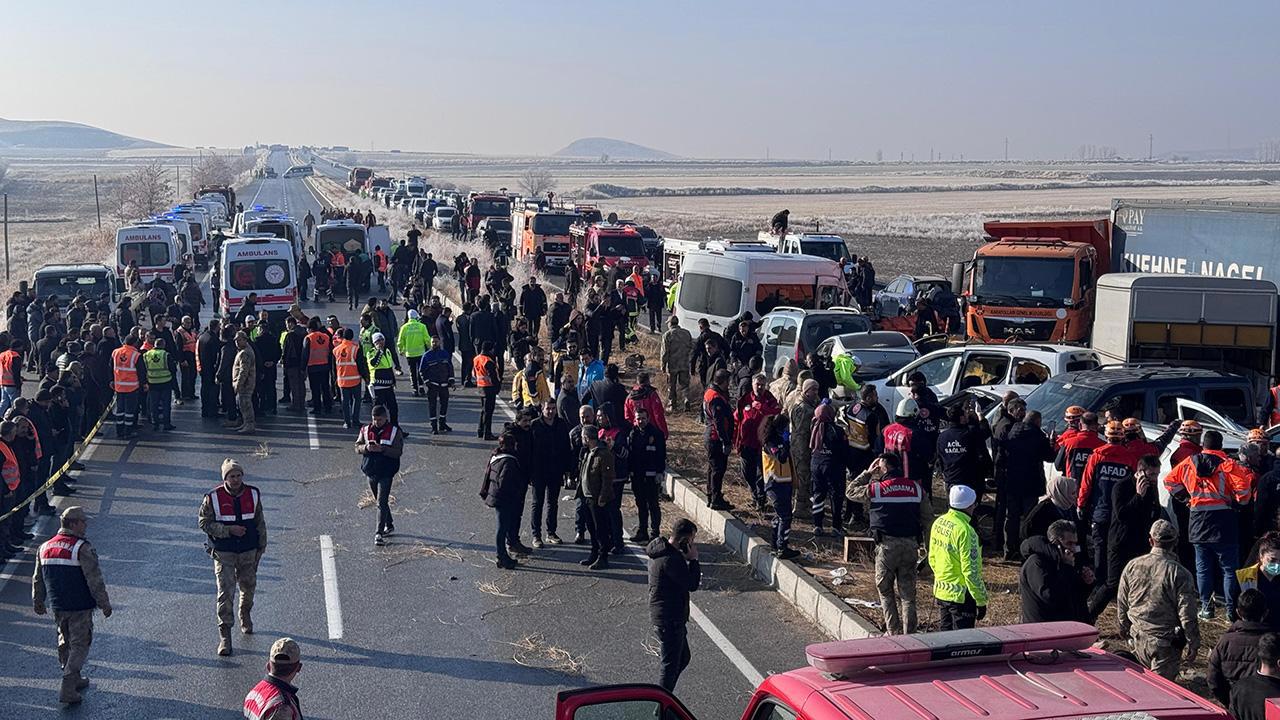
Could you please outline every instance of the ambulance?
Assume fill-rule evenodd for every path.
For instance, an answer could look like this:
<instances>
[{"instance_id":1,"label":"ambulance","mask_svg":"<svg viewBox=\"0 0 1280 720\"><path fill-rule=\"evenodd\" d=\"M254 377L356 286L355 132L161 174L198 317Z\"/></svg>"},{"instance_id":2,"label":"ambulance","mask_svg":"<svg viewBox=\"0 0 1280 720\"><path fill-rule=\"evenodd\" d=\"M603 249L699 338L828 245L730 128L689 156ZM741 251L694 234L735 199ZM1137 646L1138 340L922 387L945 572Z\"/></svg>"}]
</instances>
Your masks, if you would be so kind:
<instances>
[{"instance_id":1,"label":"ambulance","mask_svg":"<svg viewBox=\"0 0 1280 720\"><path fill-rule=\"evenodd\" d=\"M221 285L219 289L218 306L223 316L233 314L238 311L250 293L257 293L256 308L268 311L272 324L281 323L290 306L298 300L295 266L296 260L289 240L272 237L257 236L248 238L229 238L223 245L221 253Z\"/></svg>"},{"instance_id":2,"label":"ambulance","mask_svg":"<svg viewBox=\"0 0 1280 720\"><path fill-rule=\"evenodd\" d=\"M749 699L741 720L1082 720L1224 720L1230 717L1222 708L1134 662L1093 647L1099 637L1096 627L1076 622L1050 622L817 643L806 647L807 667L767 676ZM694 720L694 716L676 697L657 685L631 684L568 690L558 693L555 720L602 720L618 718L659 718L663 720Z\"/></svg>"},{"instance_id":3,"label":"ambulance","mask_svg":"<svg viewBox=\"0 0 1280 720\"><path fill-rule=\"evenodd\" d=\"M125 272L131 262L136 262L144 285L159 277L171 283L174 279L174 269L182 262L181 249L178 233L172 225L155 223L142 223L118 228L116 242L116 271L117 285L123 293L125 289Z\"/></svg>"}]
</instances>

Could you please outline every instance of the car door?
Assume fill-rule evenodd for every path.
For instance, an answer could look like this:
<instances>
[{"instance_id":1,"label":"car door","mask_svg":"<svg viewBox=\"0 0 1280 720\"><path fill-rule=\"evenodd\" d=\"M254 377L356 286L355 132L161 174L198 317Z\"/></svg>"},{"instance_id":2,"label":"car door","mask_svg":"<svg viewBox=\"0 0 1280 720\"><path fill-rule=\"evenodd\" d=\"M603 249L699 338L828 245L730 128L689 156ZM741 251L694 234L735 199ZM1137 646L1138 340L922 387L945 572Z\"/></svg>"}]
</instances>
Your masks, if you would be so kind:
<instances>
[{"instance_id":1,"label":"car door","mask_svg":"<svg viewBox=\"0 0 1280 720\"><path fill-rule=\"evenodd\" d=\"M976 352L966 353L961 371L956 374L953 385L943 391L935 390L941 398L958 391L972 387L995 386L1007 383L1011 359L1009 355L1004 353Z\"/></svg>"},{"instance_id":2,"label":"car door","mask_svg":"<svg viewBox=\"0 0 1280 720\"><path fill-rule=\"evenodd\" d=\"M774 369L780 365L785 365L787 359L793 356L798 324L794 319L780 316L770 318L763 329L764 365L768 373L772 378Z\"/></svg>"},{"instance_id":3,"label":"car door","mask_svg":"<svg viewBox=\"0 0 1280 720\"><path fill-rule=\"evenodd\" d=\"M655 720L695 720L693 714L672 694L659 686L642 684L625 684L561 691L556 696L556 720L628 720L634 719Z\"/></svg>"},{"instance_id":4,"label":"car door","mask_svg":"<svg viewBox=\"0 0 1280 720\"><path fill-rule=\"evenodd\" d=\"M893 317L899 315L900 300L898 296L905 281L901 276L891 281L887 287L881 292L879 297L880 303L880 314L884 317Z\"/></svg>"},{"instance_id":5,"label":"car door","mask_svg":"<svg viewBox=\"0 0 1280 720\"><path fill-rule=\"evenodd\" d=\"M960 351L941 351L911 363L885 380L876 383L881 403L891 418L895 416L898 403L903 399L910 397L910 390L906 380L909 376L918 371L924 374L926 383L941 400L952 394L951 389L956 385L957 370L960 364L961 356Z\"/></svg>"},{"instance_id":6,"label":"car door","mask_svg":"<svg viewBox=\"0 0 1280 720\"><path fill-rule=\"evenodd\" d=\"M1212 429L1221 432L1225 435L1236 435L1242 438L1248 433L1246 429L1225 415L1201 403L1180 397L1175 399L1175 406L1178 420L1196 420L1206 429Z\"/></svg>"}]
</instances>

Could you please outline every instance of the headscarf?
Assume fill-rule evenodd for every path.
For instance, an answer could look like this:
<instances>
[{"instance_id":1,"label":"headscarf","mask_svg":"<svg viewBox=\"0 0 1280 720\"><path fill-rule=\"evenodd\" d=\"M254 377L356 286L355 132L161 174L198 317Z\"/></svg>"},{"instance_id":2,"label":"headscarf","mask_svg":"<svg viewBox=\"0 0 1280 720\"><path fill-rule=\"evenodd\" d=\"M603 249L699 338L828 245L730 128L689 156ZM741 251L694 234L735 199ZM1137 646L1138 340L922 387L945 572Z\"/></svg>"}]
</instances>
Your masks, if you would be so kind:
<instances>
[{"instance_id":1,"label":"headscarf","mask_svg":"<svg viewBox=\"0 0 1280 720\"><path fill-rule=\"evenodd\" d=\"M1058 510L1066 511L1074 508L1076 504L1077 489L1075 481L1061 473L1053 472L1046 482L1046 494L1043 499L1049 499Z\"/></svg>"},{"instance_id":2,"label":"headscarf","mask_svg":"<svg viewBox=\"0 0 1280 720\"><path fill-rule=\"evenodd\" d=\"M816 452L823 446L823 435L826 425L832 423L835 416L835 412L828 400L824 400L816 408L814 414L814 420L812 424L810 442L810 448L811 452Z\"/></svg>"}]
</instances>

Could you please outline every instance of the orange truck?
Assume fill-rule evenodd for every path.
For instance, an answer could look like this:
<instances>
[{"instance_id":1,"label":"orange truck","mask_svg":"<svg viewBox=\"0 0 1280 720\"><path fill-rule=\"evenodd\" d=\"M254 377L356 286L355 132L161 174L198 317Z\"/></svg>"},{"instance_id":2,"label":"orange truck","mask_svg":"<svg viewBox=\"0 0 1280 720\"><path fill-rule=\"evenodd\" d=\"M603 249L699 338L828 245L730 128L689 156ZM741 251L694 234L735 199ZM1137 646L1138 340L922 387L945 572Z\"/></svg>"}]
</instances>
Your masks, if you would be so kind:
<instances>
[{"instance_id":1,"label":"orange truck","mask_svg":"<svg viewBox=\"0 0 1280 720\"><path fill-rule=\"evenodd\" d=\"M1028 342L1085 343L1089 340L1095 308L1096 279L1111 270L1111 221L1107 219L1089 220L1017 222L994 221L983 224L989 240L977 249L972 260L953 266L952 288L964 301L967 336L979 342Z\"/></svg>"}]
</instances>

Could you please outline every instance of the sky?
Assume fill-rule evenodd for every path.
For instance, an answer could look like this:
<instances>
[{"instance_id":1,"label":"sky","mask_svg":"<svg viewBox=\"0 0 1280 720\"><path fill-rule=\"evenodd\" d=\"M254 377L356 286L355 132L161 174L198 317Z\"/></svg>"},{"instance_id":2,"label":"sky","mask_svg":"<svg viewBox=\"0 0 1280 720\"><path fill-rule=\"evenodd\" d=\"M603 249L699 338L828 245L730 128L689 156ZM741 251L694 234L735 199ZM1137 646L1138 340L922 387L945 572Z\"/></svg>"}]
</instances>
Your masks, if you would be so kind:
<instances>
[{"instance_id":1,"label":"sky","mask_svg":"<svg viewBox=\"0 0 1280 720\"><path fill-rule=\"evenodd\" d=\"M1127 157L1146 157L1149 140L1156 153L1254 145L1280 136L1280 92L1274 91L1280 62L1280 3L1249 0L1218 3L1188 1L956 2L685 0L504 2L224 0L181 4L135 0L125 3L2 0L0 9L0 118L69 120L173 145L233 147L256 142L491 154L549 154L581 136L615 137L688 157L849 159L1003 158L1032 159L1071 158L1083 144L1114 146Z\"/></svg>"}]
</instances>

